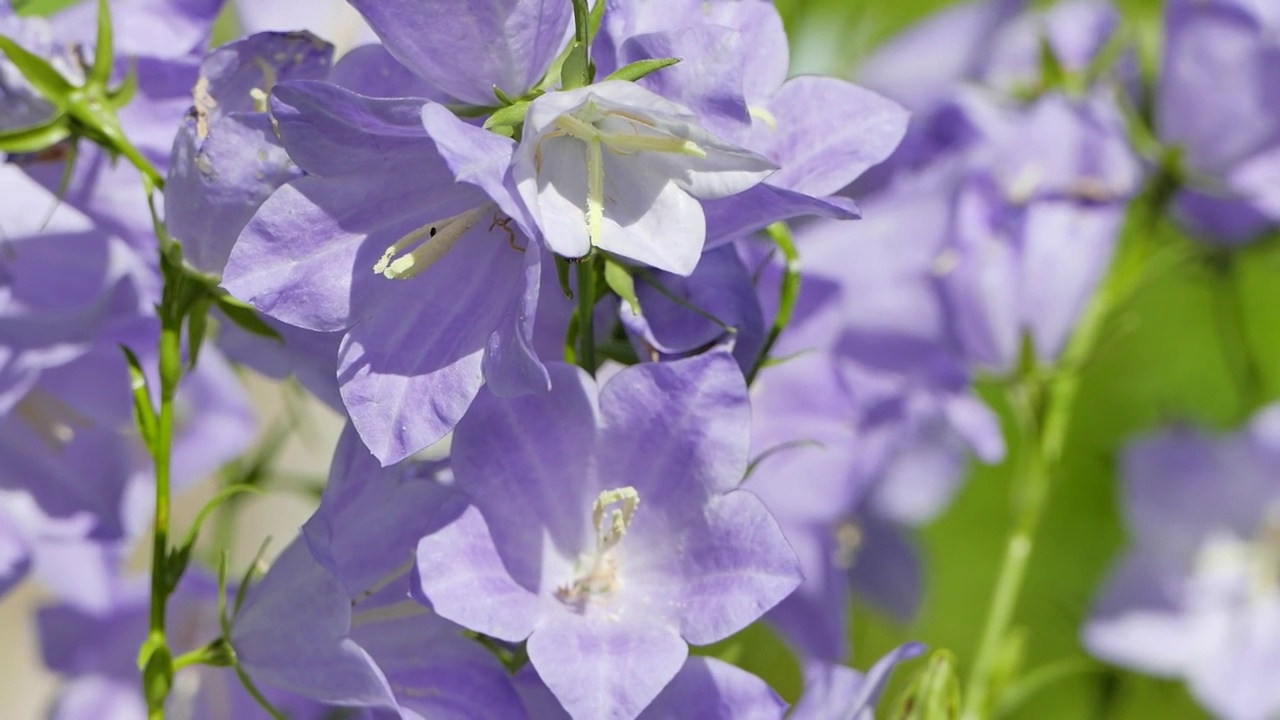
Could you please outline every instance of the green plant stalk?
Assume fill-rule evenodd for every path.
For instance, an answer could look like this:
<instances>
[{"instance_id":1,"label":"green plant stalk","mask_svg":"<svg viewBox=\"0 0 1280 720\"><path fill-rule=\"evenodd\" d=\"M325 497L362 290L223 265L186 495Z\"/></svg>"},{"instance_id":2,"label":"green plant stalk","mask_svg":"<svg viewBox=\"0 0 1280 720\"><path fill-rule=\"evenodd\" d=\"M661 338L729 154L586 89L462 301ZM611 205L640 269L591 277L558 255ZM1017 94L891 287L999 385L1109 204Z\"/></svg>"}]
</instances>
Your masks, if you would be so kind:
<instances>
[{"instance_id":1,"label":"green plant stalk","mask_svg":"<svg viewBox=\"0 0 1280 720\"><path fill-rule=\"evenodd\" d=\"M174 323L168 313L162 312L162 326L160 340L160 404L156 442L153 452L156 496L153 533L149 625L149 641L167 654L166 625L167 600L171 590L171 582L167 576L170 514L170 485L171 455L174 419L174 399L182 371L180 340L180 322ZM148 718L164 718L164 698L154 698L148 695Z\"/></svg>"},{"instance_id":2,"label":"green plant stalk","mask_svg":"<svg viewBox=\"0 0 1280 720\"><path fill-rule=\"evenodd\" d=\"M964 694L960 720L985 720L997 701L994 685L1000 651L1010 629L1034 546L1034 538L1050 495L1053 475L1061 460L1080 385L1080 374L1098 345L1107 320L1114 309L1128 299L1141 278L1152 253L1155 231L1175 187L1169 175L1161 172L1149 188L1145 200L1139 200L1129 222L1138 232L1124 231L1130 242L1123 243L1101 287L1094 293L1056 366L1058 370L1045 379L1029 378L1020 383L1022 391L1038 399L1019 423L1028 453L1016 484L1022 495L1015 526L1007 542L993 596Z\"/></svg>"},{"instance_id":3,"label":"green plant stalk","mask_svg":"<svg viewBox=\"0 0 1280 720\"><path fill-rule=\"evenodd\" d=\"M587 255L577 265L576 273L577 281L577 305L579 350L577 360L579 365L594 375L596 368L594 326L594 307L596 299L596 258L592 255Z\"/></svg>"}]
</instances>

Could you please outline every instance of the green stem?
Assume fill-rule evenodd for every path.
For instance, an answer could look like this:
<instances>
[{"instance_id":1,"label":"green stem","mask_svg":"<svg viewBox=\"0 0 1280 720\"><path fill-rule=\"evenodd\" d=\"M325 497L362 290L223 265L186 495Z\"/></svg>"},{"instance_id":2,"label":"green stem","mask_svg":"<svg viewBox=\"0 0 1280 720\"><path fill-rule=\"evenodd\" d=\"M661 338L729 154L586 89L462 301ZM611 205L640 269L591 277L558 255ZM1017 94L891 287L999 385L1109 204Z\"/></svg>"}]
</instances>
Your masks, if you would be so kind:
<instances>
[{"instance_id":1,"label":"green stem","mask_svg":"<svg viewBox=\"0 0 1280 720\"><path fill-rule=\"evenodd\" d=\"M577 264L576 274L577 280L577 307L579 352L577 358L579 365L594 375L596 369L594 321L594 307L596 299L596 276L595 257L588 255Z\"/></svg>"},{"instance_id":2,"label":"green stem","mask_svg":"<svg viewBox=\"0 0 1280 720\"><path fill-rule=\"evenodd\" d=\"M798 295L801 281L799 255L795 247L790 230L786 224L779 222L769 226L765 231L784 257L784 272L781 284L778 307L771 327L757 359L745 377L749 387L769 359L771 352L779 337L790 322Z\"/></svg>"},{"instance_id":3,"label":"green stem","mask_svg":"<svg viewBox=\"0 0 1280 720\"><path fill-rule=\"evenodd\" d=\"M1043 398L1043 402L1031 402L1020 422L1027 457L1017 485L1022 494L1017 519L1007 542L994 593L964 695L961 720L984 720L999 697L995 697L999 658L1010 629L1034 546L1034 539L1050 495L1053 475L1059 467L1079 390L1081 372L1094 351L1110 313L1140 279L1153 249L1153 237L1172 190L1162 176L1150 188L1145 201L1136 206L1129 226L1136 228L1136 233L1125 232L1130 241L1121 247L1103 284L1092 297L1057 365L1058 370L1045 379L1025 378L1020 389L1025 394Z\"/></svg>"},{"instance_id":4,"label":"green stem","mask_svg":"<svg viewBox=\"0 0 1280 720\"><path fill-rule=\"evenodd\" d=\"M155 488L156 492L152 552L149 642L162 651L164 657L168 657L166 634L166 605L171 589L167 571L170 515L170 484L171 454L174 420L174 398L182 370L179 328L163 316L159 348L160 360L160 406L155 447L152 449L155 469ZM148 694L149 718L163 718L163 698L156 698Z\"/></svg>"}]
</instances>

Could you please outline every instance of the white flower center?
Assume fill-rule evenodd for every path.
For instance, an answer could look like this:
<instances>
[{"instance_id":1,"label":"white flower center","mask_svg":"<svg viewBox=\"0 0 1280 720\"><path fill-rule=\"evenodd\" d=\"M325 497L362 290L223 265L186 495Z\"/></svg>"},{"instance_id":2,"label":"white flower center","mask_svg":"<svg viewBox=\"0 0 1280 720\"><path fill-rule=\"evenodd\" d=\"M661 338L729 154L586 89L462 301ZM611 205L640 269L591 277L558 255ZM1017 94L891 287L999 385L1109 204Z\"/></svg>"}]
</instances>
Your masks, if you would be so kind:
<instances>
[{"instance_id":1,"label":"white flower center","mask_svg":"<svg viewBox=\"0 0 1280 720\"><path fill-rule=\"evenodd\" d=\"M1267 514L1256 535L1250 539L1243 539L1230 532L1215 533L1201 546L1194 569L1193 582L1200 588L1210 593L1228 595L1243 604L1259 604L1280 599L1280 506L1274 506Z\"/></svg>"},{"instance_id":2,"label":"white flower center","mask_svg":"<svg viewBox=\"0 0 1280 720\"><path fill-rule=\"evenodd\" d=\"M554 122L555 128L541 136L535 149L535 169L540 171L542 142L559 137L571 137L586 143L586 168L587 182L586 219L590 241L594 246L603 233L604 181L603 148L617 155L632 155L639 152L655 152L705 158L707 153L696 143L659 127L653 121L638 114L616 109L602 109L592 101L587 101L579 110L558 116Z\"/></svg>"},{"instance_id":3,"label":"white flower center","mask_svg":"<svg viewBox=\"0 0 1280 720\"><path fill-rule=\"evenodd\" d=\"M593 504L592 518L596 539L594 551L582 554L575 568L575 579L568 585L560 587L555 593L558 598L564 602L579 603L592 598L610 595L616 588L618 563L616 550L631 523L640 501L638 493L633 487L625 487L602 491Z\"/></svg>"}]
</instances>

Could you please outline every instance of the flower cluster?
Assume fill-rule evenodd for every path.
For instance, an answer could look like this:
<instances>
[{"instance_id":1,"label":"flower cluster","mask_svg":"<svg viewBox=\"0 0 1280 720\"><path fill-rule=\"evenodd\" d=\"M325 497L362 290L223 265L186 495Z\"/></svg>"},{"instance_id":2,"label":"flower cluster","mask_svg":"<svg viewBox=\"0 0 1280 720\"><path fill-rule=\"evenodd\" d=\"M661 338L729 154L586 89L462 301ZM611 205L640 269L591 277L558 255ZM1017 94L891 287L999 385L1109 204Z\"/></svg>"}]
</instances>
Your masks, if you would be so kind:
<instances>
[{"instance_id":1,"label":"flower cluster","mask_svg":"<svg viewBox=\"0 0 1280 720\"><path fill-rule=\"evenodd\" d=\"M923 644L893 641L852 669L850 610L856 599L905 624L933 602L916 530L946 512L974 464L1018 466L1018 509L989 613L960 683L954 654L940 647L899 690L892 718L991 718L1031 691L1012 618L1040 520L1061 472L1084 369L1106 349L1107 329L1168 255L1219 261L1280 224L1280 16L1258 0L1168 0L1158 78L1152 82L1119 14L1103 2L1066 0L1044 11L1003 0L956 5L884 43L847 79L791 73L789 40L773 0L239 0L98 0L40 17L0 1L0 595L31 576L53 594L36 619L45 665L63 678L51 717L532 718L872 718L895 667L925 652ZM1123 454L1123 493L1132 540L1081 632L1083 648L1104 661L1186 681L1206 707L1226 718L1265 718L1280 710L1270 673L1280 664L1280 433L1268 408L1238 437L1181 428L1140 439ZM242 493L270 483L275 440L261 441L245 372L296 385L345 420L312 514L281 552L228 581L227 550L201 536L209 517L230 537ZM740 655L749 633L777 634L801 668L786 699ZM171 527L171 496L217 473L223 485L188 527ZM129 570L139 548L151 551L149 576ZM1159 238L1170 227L1197 240L1176 246Z\"/></svg>"}]
</instances>

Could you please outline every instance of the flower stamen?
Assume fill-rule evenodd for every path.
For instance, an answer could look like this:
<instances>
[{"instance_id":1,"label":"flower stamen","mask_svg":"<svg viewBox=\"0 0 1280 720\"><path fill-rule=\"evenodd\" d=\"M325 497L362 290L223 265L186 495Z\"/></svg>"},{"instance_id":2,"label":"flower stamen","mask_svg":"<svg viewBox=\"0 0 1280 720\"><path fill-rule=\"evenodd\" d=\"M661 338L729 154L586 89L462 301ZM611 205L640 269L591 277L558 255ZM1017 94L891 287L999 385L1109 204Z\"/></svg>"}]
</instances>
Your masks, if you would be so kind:
<instances>
[{"instance_id":1,"label":"flower stamen","mask_svg":"<svg viewBox=\"0 0 1280 720\"><path fill-rule=\"evenodd\" d=\"M459 239L495 206L490 203L442 220L428 223L408 233L388 247L374 267L374 272L390 279L410 279L435 263L452 249ZM406 248L414 248L403 255Z\"/></svg>"}]
</instances>

